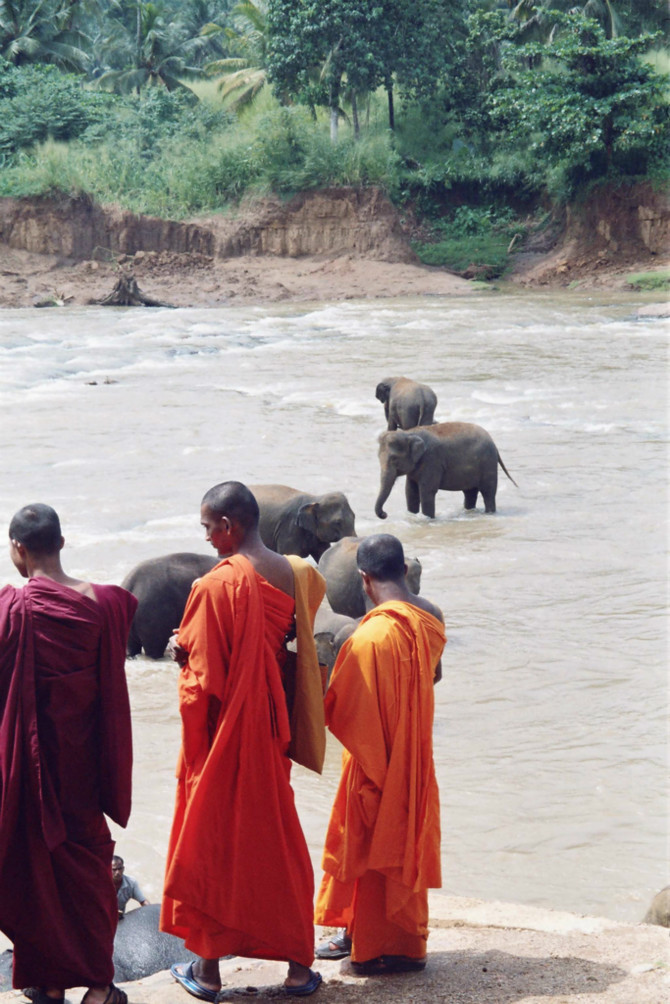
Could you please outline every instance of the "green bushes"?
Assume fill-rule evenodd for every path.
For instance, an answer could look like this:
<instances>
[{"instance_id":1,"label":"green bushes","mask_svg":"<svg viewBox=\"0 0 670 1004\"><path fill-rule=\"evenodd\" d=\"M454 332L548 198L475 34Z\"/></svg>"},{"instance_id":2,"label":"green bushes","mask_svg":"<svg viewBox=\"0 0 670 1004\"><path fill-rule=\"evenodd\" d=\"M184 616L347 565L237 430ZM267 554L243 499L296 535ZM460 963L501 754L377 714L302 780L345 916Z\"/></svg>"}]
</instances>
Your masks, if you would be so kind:
<instances>
[{"instance_id":1,"label":"green bushes","mask_svg":"<svg viewBox=\"0 0 670 1004\"><path fill-rule=\"evenodd\" d=\"M59 189L72 193L85 190L101 202L119 202L136 211L178 217L224 208L250 192L288 194L311 188L344 185L376 185L392 193L398 183L398 159L387 133L369 135L358 143L349 138L332 145L326 121L314 122L308 110L300 106L285 109L269 96L256 113L237 122L228 113L202 102L194 107L184 106L181 94L155 90L138 99L117 99L117 117L105 126L97 123L82 133L79 139L66 145L49 141L16 155L0 176L0 195L34 195Z\"/></svg>"},{"instance_id":2,"label":"green bushes","mask_svg":"<svg viewBox=\"0 0 670 1004\"><path fill-rule=\"evenodd\" d=\"M23 67L15 67L0 58L0 162L7 162L10 155L45 139L68 140L81 136L90 126L103 123L108 117L113 100L109 95L83 89L80 77L60 72L55 66L30 65Z\"/></svg>"},{"instance_id":3,"label":"green bushes","mask_svg":"<svg viewBox=\"0 0 670 1004\"><path fill-rule=\"evenodd\" d=\"M497 278L503 274L508 266L510 246L517 236L523 236L525 228L510 208L476 207L463 205L457 208L448 216L432 225L432 241L415 242L413 246L419 258L426 265L445 266L462 273L473 266L479 278L490 279Z\"/></svg>"}]
</instances>

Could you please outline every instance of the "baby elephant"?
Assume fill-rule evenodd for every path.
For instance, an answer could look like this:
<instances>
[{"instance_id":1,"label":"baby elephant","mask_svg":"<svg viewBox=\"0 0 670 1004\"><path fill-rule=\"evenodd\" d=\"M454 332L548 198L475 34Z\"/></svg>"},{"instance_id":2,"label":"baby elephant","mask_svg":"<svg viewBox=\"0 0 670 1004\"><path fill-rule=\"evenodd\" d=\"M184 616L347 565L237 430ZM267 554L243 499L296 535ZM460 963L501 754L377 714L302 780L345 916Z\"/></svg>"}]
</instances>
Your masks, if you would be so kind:
<instances>
[{"instance_id":1,"label":"baby elephant","mask_svg":"<svg viewBox=\"0 0 670 1004\"><path fill-rule=\"evenodd\" d=\"M419 426L431 425L434 421L434 414L437 403L437 398L433 390L428 386L404 377L384 378L377 386L375 396L383 403L388 430L409 429Z\"/></svg>"},{"instance_id":2,"label":"baby elephant","mask_svg":"<svg viewBox=\"0 0 670 1004\"><path fill-rule=\"evenodd\" d=\"M333 612L326 604L322 604L317 611L314 624L314 637L316 645L319 663L327 667L329 677L342 644L348 639L359 624L359 619Z\"/></svg>"},{"instance_id":3,"label":"baby elephant","mask_svg":"<svg viewBox=\"0 0 670 1004\"><path fill-rule=\"evenodd\" d=\"M148 657L159 660L163 655L172 631L179 626L193 581L208 572L220 559L214 556L184 552L166 555L141 562L124 579L122 586L138 598L138 605L129 633L127 652L130 657L138 656L143 648Z\"/></svg>"},{"instance_id":4,"label":"baby elephant","mask_svg":"<svg viewBox=\"0 0 670 1004\"><path fill-rule=\"evenodd\" d=\"M343 537L355 534L355 515L345 495L341 492L331 492L321 495L313 495L284 485L249 485L259 505L260 513L259 531L263 541L270 549L283 554L294 554L303 557L312 556L317 562L330 545Z\"/></svg>"},{"instance_id":5,"label":"baby elephant","mask_svg":"<svg viewBox=\"0 0 670 1004\"><path fill-rule=\"evenodd\" d=\"M486 430L477 425L459 422L447 422L405 431L385 432L379 438L379 457L381 472L380 490L375 505L375 514L383 520L387 515L383 508L397 478L406 475L406 500L408 510L413 513L421 512L432 519L435 515L435 498L438 490L463 491L465 509L475 509L478 493L482 493L486 513L496 512L495 502L499 465L511 481L516 484L505 467L493 440Z\"/></svg>"},{"instance_id":6,"label":"baby elephant","mask_svg":"<svg viewBox=\"0 0 670 1004\"><path fill-rule=\"evenodd\" d=\"M326 580L326 596L333 612L352 618L361 618L373 605L364 591L356 560L356 552L362 538L349 536L334 544L321 558L318 565L319 570ZM418 596L420 590L421 564L417 558L406 559L408 568L406 578L409 590Z\"/></svg>"}]
</instances>

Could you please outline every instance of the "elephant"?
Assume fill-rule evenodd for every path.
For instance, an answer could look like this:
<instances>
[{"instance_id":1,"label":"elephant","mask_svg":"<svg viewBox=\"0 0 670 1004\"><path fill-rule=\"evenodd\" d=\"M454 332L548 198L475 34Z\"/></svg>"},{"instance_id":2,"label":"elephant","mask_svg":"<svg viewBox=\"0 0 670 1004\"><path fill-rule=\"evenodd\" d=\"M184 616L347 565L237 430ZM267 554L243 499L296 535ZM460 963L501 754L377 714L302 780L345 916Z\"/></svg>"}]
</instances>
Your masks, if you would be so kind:
<instances>
[{"instance_id":1,"label":"elephant","mask_svg":"<svg viewBox=\"0 0 670 1004\"><path fill-rule=\"evenodd\" d=\"M646 924L652 924L668 928L670 928L670 886L666 886L658 892L652 901L643 921Z\"/></svg>"},{"instance_id":2,"label":"elephant","mask_svg":"<svg viewBox=\"0 0 670 1004\"><path fill-rule=\"evenodd\" d=\"M381 519L385 519L387 515L383 508L398 475L406 475L406 498L408 510L413 513L421 512L432 519L435 515L435 498L438 490L463 491L465 510L475 509L478 493L481 492L487 513L494 513L499 464L511 482L516 484L504 465L496 446L488 432L478 425L460 422L446 422L427 427L419 427L406 431L387 431L379 437L379 456L381 471L380 491L375 504L375 513Z\"/></svg>"},{"instance_id":3,"label":"elephant","mask_svg":"<svg viewBox=\"0 0 670 1004\"><path fill-rule=\"evenodd\" d=\"M375 394L376 398L383 403L388 430L407 429L433 424L437 398L433 390L428 386L404 377L389 377L378 383Z\"/></svg>"},{"instance_id":4,"label":"elephant","mask_svg":"<svg viewBox=\"0 0 670 1004\"><path fill-rule=\"evenodd\" d=\"M215 556L203 555L187 552L180 552L146 560L137 565L123 580L122 586L136 596L139 602L130 630L127 646L127 654L131 657L138 655L143 648L148 657L159 660L163 655L172 631L179 626L193 581L213 568L220 559Z\"/></svg>"},{"instance_id":5,"label":"elephant","mask_svg":"<svg viewBox=\"0 0 670 1004\"><path fill-rule=\"evenodd\" d=\"M334 612L322 603L317 612L314 625L314 636L316 644L319 663L327 667L329 677L340 649L345 640L351 635L358 625L360 619Z\"/></svg>"},{"instance_id":6,"label":"elephant","mask_svg":"<svg viewBox=\"0 0 670 1004\"><path fill-rule=\"evenodd\" d=\"M169 968L174 961L192 961L198 957L185 948L182 940L172 935L159 931L160 904L153 904L128 911L119 921L114 942L114 981L121 982L141 979Z\"/></svg>"},{"instance_id":7,"label":"elephant","mask_svg":"<svg viewBox=\"0 0 670 1004\"><path fill-rule=\"evenodd\" d=\"M317 562L330 545L343 537L355 534L355 516L345 495L340 492L331 492L321 495L314 495L281 485L249 485L258 502L260 510L260 534L265 545L276 552L314 558Z\"/></svg>"},{"instance_id":8,"label":"elephant","mask_svg":"<svg viewBox=\"0 0 670 1004\"><path fill-rule=\"evenodd\" d=\"M326 580L326 595L331 608L335 613L345 615L351 618L360 618L373 606L365 592L357 569L356 554L358 546L363 538L348 536L333 545L321 558L318 565L319 570ZM407 559L407 583L410 590L418 595L420 590L421 564L417 558Z\"/></svg>"}]
</instances>

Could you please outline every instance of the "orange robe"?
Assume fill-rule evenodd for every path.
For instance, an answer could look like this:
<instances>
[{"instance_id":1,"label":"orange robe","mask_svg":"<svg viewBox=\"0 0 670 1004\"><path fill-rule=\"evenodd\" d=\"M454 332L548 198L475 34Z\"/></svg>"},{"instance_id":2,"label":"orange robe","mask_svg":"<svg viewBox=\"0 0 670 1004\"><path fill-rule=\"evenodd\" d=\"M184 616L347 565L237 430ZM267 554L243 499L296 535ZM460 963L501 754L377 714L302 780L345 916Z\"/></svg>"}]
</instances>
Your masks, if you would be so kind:
<instances>
[{"instance_id":1,"label":"orange robe","mask_svg":"<svg viewBox=\"0 0 670 1004\"><path fill-rule=\"evenodd\" d=\"M317 899L315 919L317 924L345 927L352 939L352 960L363 962L386 954L425 958L428 928L427 889L441 886L439 797L433 762L432 735L434 705L433 674L446 639L441 621L407 602L389 601L372 609L339 653L326 696L326 722L331 731L344 745L343 769L328 828L323 859L324 875Z\"/></svg>"},{"instance_id":2,"label":"orange robe","mask_svg":"<svg viewBox=\"0 0 670 1004\"><path fill-rule=\"evenodd\" d=\"M290 787L289 722L280 668L285 655L283 641L293 622L295 601L258 575L246 558L239 554L224 560L193 586L179 630L178 643L190 653L178 679L183 742L179 758L176 808L168 850L161 928L184 939L187 947L207 959L229 954L310 964L313 959L313 870ZM323 579L308 563L293 558L297 603L307 580L311 601L317 605L323 594ZM314 673L320 672L314 657Z\"/></svg>"}]
</instances>

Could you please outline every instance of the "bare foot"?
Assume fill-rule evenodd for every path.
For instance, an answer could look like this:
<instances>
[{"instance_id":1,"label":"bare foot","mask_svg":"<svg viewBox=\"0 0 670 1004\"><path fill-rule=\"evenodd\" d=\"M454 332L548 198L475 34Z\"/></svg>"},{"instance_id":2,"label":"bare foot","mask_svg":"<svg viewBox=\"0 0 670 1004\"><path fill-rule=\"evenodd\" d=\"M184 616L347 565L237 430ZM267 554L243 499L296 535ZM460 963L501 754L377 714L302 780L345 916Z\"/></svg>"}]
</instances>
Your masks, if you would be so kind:
<instances>
[{"instance_id":1,"label":"bare foot","mask_svg":"<svg viewBox=\"0 0 670 1004\"><path fill-rule=\"evenodd\" d=\"M309 982L311 978L311 973L310 968L289 960L288 976L284 983L285 987L296 987L303 986Z\"/></svg>"}]
</instances>

